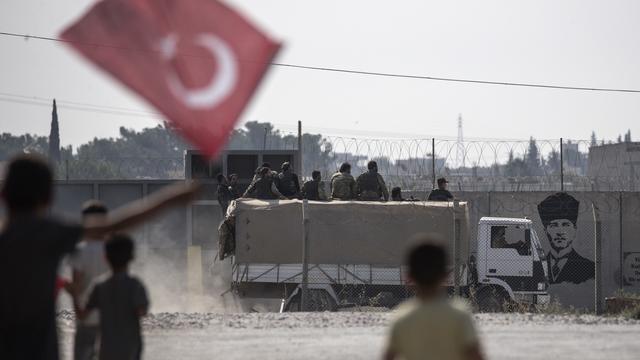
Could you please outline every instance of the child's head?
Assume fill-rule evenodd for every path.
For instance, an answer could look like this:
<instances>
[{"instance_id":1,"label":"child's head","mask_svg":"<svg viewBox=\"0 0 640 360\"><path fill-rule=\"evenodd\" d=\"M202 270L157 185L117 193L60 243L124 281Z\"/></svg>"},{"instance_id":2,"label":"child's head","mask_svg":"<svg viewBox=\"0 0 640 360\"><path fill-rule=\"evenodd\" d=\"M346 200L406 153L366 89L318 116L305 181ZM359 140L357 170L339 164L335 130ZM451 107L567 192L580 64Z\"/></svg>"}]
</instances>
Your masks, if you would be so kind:
<instances>
[{"instance_id":1,"label":"child's head","mask_svg":"<svg viewBox=\"0 0 640 360\"><path fill-rule=\"evenodd\" d=\"M116 271L125 269L129 263L134 257L134 245L132 240L128 235L122 234L115 234L105 243L105 251L107 260L112 270Z\"/></svg>"},{"instance_id":2,"label":"child's head","mask_svg":"<svg viewBox=\"0 0 640 360\"><path fill-rule=\"evenodd\" d=\"M90 226L103 221L106 217L108 213L107 207L101 202L97 200L88 200L83 204L82 209L82 220L84 224Z\"/></svg>"},{"instance_id":3,"label":"child's head","mask_svg":"<svg viewBox=\"0 0 640 360\"><path fill-rule=\"evenodd\" d=\"M21 155L12 159L8 165L7 169L7 173L1 193L2 197L6 204L9 211L16 213L31 213L43 208L49 206L52 200L52 190L53 174L46 160L40 156L32 155Z\"/></svg>"},{"instance_id":4,"label":"child's head","mask_svg":"<svg viewBox=\"0 0 640 360\"><path fill-rule=\"evenodd\" d=\"M440 286L447 275L448 257L446 250L438 241L426 236L422 236L417 239L418 241L410 250L407 255L406 262L409 269L409 276L418 287L422 289L432 289Z\"/></svg>"},{"instance_id":5,"label":"child's head","mask_svg":"<svg viewBox=\"0 0 640 360\"><path fill-rule=\"evenodd\" d=\"M105 204L98 200L88 200L83 204L82 209L82 214L83 218L94 216L103 216L107 214L108 210Z\"/></svg>"}]
</instances>

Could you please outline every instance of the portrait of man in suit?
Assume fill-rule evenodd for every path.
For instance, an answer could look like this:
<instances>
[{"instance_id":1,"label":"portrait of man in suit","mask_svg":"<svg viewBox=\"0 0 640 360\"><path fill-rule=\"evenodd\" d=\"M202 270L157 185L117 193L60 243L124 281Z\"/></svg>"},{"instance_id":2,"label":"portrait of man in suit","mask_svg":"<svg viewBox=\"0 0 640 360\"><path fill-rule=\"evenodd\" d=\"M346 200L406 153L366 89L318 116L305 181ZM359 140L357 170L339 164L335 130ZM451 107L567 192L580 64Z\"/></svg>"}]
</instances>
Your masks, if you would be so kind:
<instances>
[{"instance_id":1,"label":"portrait of man in suit","mask_svg":"<svg viewBox=\"0 0 640 360\"><path fill-rule=\"evenodd\" d=\"M579 211L579 201L567 193L562 192L551 195L538 204L538 211L551 249L547 256L550 283L557 284L566 282L578 284L594 278L595 272L594 262L582 256L574 249L577 239L577 222Z\"/></svg>"}]
</instances>

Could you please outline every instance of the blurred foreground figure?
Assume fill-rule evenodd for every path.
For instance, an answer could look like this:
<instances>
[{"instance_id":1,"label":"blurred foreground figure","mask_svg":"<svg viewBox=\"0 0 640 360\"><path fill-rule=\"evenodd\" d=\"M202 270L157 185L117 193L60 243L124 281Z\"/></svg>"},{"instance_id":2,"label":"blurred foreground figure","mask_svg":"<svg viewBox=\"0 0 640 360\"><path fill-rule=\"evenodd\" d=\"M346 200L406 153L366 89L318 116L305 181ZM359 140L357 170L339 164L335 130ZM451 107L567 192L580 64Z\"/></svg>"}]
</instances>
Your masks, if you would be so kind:
<instances>
[{"instance_id":1,"label":"blurred foreground figure","mask_svg":"<svg viewBox=\"0 0 640 360\"><path fill-rule=\"evenodd\" d=\"M452 194L447 190L447 186L448 182L445 178L440 178L437 180L438 188L431 191L427 200L430 201L453 201L454 198Z\"/></svg>"},{"instance_id":2,"label":"blurred foreground figure","mask_svg":"<svg viewBox=\"0 0 640 360\"><path fill-rule=\"evenodd\" d=\"M378 167L376 161L369 161L367 165L368 171L357 177L357 196L359 200L368 201L379 201L382 199L388 202L389 196L388 190L382 176L378 172Z\"/></svg>"},{"instance_id":3,"label":"blurred foreground figure","mask_svg":"<svg viewBox=\"0 0 640 360\"><path fill-rule=\"evenodd\" d=\"M384 360L402 359L407 360L421 359L448 360L481 360L482 356L478 337L470 313L453 305L447 298L443 284L447 278L448 257L444 247L425 237L420 237L421 242L409 251L406 262L408 268L410 281L415 285L416 298L401 305L391 326Z\"/></svg>"},{"instance_id":4,"label":"blurred foreground figure","mask_svg":"<svg viewBox=\"0 0 640 360\"><path fill-rule=\"evenodd\" d=\"M134 259L134 245L130 237L126 235L114 235L105 245L106 257L112 272L111 278L95 286L90 296L85 309L76 309L82 318L89 310L98 309L100 316L100 360L140 359L142 354L142 338L139 318L147 314L149 303L147 292L142 282L128 274L129 263Z\"/></svg>"},{"instance_id":5,"label":"blurred foreground figure","mask_svg":"<svg viewBox=\"0 0 640 360\"><path fill-rule=\"evenodd\" d=\"M55 309L54 296L57 268L62 257L74 251L82 236L100 238L111 232L128 228L141 223L165 208L186 202L194 196L199 187L180 184L168 187L143 200L134 202L115 212L113 216L90 224L66 224L49 216L49 212L52 201L52 172L44 159L33 156L20 156L10 161L1 193L8 215L0 234L0 274L4 275L2 291L0 291L0 360L23 359L58 359L58 344L55 320Z\"/></svg>"},{"instance_id":6,"label":"blurred foreground figure","mask_svg":"<svg viewBox=\"0 0 640 360\"><path fill-rule=\"evenodd\" d=\"M100 277L108 274L109 270L104 251L104 242L102 237L85 237L70 258L72 270L72 282L74 307L85 307L96 280ZM77 316L74 342L74 360L92 360L96 357L99 331L99 314L95 310L82 319ZM93 223L104 222L109 212L104 204L96 200L90 200L84 204L82 211L83 224L89 226Z\"/></svg>"},{"instance_id":7,"label":"blurred foreground figure","mask_svg":"<svg viewBox=\"0 0 640 360\"><path fill-rule=\"evenodd\" d=\"M338 172L332 175L331 182L331 195L332 199L337 200L344 200L342 201L354 200L356 197L356 184L355 180L351 174L351 165L345 162L341 164Z\"/></svg>"}]
</instances>

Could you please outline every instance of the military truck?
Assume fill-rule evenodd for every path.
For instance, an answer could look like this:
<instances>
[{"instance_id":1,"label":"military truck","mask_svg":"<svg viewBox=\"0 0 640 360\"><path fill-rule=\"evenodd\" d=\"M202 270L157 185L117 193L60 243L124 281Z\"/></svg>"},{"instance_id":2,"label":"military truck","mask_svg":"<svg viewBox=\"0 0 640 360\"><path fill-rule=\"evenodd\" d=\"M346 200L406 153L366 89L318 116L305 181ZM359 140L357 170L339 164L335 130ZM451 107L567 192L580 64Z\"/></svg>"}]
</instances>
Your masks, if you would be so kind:
<instances>
[{"instance_id":1,"label":"military truck","mask_svg":"<svg viewBox=\"0 0 640 360\"><path fill-rule=\"evenodd\" d=\"M447 283L449 293L469 298L482 311L499 311L507 305L534 307L545 306L549 301L545 255L530 219L485 217L479 220L477 234L469 234L469 217L466 202L365 202L343 201L320 202L293 200L261 200L239 199L231 207L221 229L220 255L232 257L231 287L241 299L260 299L272 305L270 310L301 311L304 291L304 310L311 311L335 310L347 307L392 307L413 294L403 265L404 255L416 233L432 233L444 240L452 257L452 270Z\"/></svg>"}]
</instances>

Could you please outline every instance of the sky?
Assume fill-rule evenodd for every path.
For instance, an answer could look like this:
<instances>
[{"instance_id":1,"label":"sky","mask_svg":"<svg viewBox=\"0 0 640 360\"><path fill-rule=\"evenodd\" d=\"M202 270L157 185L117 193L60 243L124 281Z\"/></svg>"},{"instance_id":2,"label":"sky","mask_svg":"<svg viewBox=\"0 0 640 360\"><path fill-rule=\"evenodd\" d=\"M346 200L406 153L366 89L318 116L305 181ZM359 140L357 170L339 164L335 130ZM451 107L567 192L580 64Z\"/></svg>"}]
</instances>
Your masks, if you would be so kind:
<instances>
[{"instance_id":1,"label":"sky","mask_svg":"<svg viewBox=\"0 0 640 360\"><path fill-rule=\"evenodd\" d=\"M589 87L640 89L640 1L627 1L362 1L228 0L231 5L284 45L276 61L281 63L391 73L511 82L520 82ZM336 135L405 138L457 137L457 117L462 114L465 138L510 139L558 139L588 139L594 130L598 138L612 140L629 129L633 135L640 136L640 93L609 93L497 86L333 73L273 66L237 125L254 120L271 122L284 131L294 132L299 119L305 131ZM0 132L48 134L50 123L50 99L57 98L61 104L59 111L61 143L77 145L97 137L116 137L120 126L136 129L157 125L160 117L146 102L60 43L0 35ZM4 0L0 3L0 31L54 37L80 17L96 1Z\"/></svg>"}]
</instances>

